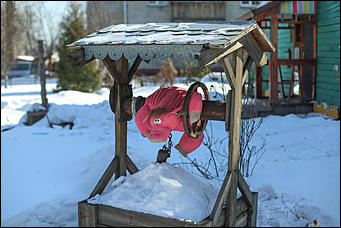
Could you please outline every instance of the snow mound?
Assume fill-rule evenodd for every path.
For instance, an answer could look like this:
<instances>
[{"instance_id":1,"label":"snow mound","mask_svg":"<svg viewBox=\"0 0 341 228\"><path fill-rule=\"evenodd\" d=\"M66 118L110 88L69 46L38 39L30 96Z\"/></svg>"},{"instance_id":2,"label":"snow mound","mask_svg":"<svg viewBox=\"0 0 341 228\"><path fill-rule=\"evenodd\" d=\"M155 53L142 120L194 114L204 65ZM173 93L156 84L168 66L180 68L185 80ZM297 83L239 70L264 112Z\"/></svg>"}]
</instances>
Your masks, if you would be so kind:
<instances>
[{"instance_id":1,"label":"snow mound","mask_svg":"<svg viewBox=\"0 0 341 228\"><path fill-rule=\"evenodd\" d=\"M174 166L166 162L167 163L150 163L147 167L131 176L126 177L122 176L107 186L102 195L97 195L87 201L90 203L109 205L115 207L157 215L170 218L190 220L196 222L203 220L210 214L215 202L219 190L217 190L208 184L198 179L191 174L187 172L182 168Z\"/></svg>"}]
</instances>

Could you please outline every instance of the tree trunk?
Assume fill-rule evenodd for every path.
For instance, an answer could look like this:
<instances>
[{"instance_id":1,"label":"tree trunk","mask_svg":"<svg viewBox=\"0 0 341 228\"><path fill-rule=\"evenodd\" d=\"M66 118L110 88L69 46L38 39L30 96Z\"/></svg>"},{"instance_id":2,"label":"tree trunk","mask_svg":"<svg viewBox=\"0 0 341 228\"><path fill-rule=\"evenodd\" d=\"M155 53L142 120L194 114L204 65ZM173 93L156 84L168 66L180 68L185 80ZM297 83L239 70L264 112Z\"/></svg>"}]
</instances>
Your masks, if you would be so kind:
<instances>
[{"instance_id":1,"label":"tree trunk","mask_svg":"<svg viewBox=\"0 0 341 228\"><path fill-rule=\"evenodd\" d=\"M12 1L6 1L6 21L5 25L6 45L6 54L5 52L6 57L5 59L6 61L5 66L5 70L4 74L7 71L10 64L10 63L14 61L14 55L13 40L15 31L14 22L14 15L15 9L14 2Z\"/></svg>"},{"instance_id":2,"label":"tree trunk","mask_svg":"<svg viewBox=\"0 0 341 228\"><path fill-rule=\"evenodd\" d=\"M44 54L43 46L43 42L44 41L40 40L38 42L37 40L38 46L39 64L40 79L41 89L41 94L42 104L48 111L48 103L46 95L46 88L45 71Z\"/></svg>"}]
</instances>

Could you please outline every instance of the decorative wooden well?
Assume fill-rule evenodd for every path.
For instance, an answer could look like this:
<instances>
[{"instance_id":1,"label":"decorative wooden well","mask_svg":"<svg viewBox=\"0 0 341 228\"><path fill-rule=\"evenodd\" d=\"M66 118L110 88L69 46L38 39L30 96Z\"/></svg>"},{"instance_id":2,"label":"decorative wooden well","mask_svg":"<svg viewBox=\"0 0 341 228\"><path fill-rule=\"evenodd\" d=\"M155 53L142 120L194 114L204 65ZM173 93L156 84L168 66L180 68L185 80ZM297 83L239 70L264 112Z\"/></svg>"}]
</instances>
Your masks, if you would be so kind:
<instances>
[{"instance_id":1,"label":"decorative wooden well","mask_svg":"<svg viewBox=\"0 0 341 228\"><path fill-rule=\"evenodd\" d=\"M78 48L71 54L78 65L83 65L95 59L101 59L115 81L109 99L112 110L115 114L115 156L88 198L78 203L78 216L79 226L220 226L256 226L258 192L251 192L238 168L242 93L242 88L252 63L262 66L267 62L266 52L275 52L272 44L254 20L246 22L211 22L189 23L157 23L125 25L113 25L98 31L69 45L70 48ZM127 154L127 123L132 117L131 110L129 105L133 96L132 89L129 84L141 61L149 62L153 58L166 59L170 57L177 58L195 57L203 68L218 62L223 66L224 71L231 86L231 90L227 96L227 102L216 102L204 101L201 119L211 119L225 121L225 130L229 131L228 162L228 170L210 216L197 223L112 207L112 206L88 203L87 200L97 194L101 194L114 174L116 179L121 176L125 176L127 169L131 175L139 171ZM237 188L242 192L242 197L237 199Z\"/></svg>"}]
</instances>

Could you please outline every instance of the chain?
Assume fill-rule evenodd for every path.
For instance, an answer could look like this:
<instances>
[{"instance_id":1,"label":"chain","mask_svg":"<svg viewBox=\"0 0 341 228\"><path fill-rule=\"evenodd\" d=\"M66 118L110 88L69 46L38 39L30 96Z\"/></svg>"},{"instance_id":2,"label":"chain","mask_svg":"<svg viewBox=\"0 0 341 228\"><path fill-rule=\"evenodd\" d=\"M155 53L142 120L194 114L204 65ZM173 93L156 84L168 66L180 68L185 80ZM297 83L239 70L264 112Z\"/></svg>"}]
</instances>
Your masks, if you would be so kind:
<instances>
[{"instance_id":1,"label":"chain","mask_svg":"<svg viewBox=\"0 0 341 228\"><path fill-rule=\"evenodd\" d=\"M167 143L163 145L162 149L161 149L158 151L157 160L158 163L161 163L166 161L169 156L170 158L172 144L171 137L172 139L172 135L171 133L168 137L168 145L167 147Z\"/></svg>"},{"instance_id":2,"label":"chain","mask_svg":"<svg viewBox=\"0 0 341 228\"><path fill-rule=\"evenodd\" d=\"M171 137L172 139L172 135L171 132L168 138L168 146L165 145L167 144L163 145L162 150L166 151L169 155L170 157L172 144Z\"/></svg>"},{"instance_id":3,"label":"chain","mask_svg":"<svg viewBox=\"0 0 341 228\"><path fill-rule=\"evenodd\" d=\"M172 139L172 135L171 132L168 138L169 139L168 144L168 148L170 152L172 145L171 137Z\"/></svg>"}]
</instances>

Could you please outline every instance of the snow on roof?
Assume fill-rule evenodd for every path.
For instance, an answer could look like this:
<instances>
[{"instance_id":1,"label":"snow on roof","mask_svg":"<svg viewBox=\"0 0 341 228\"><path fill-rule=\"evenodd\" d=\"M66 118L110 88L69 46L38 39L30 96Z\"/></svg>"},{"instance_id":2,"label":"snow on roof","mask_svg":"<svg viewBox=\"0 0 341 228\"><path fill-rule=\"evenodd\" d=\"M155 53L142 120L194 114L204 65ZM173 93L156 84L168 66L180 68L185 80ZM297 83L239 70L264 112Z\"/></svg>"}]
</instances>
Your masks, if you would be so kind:
<instances>
[{"instance_id":1,"label":"snow on roof","mask_svg":"<svg viewBox=\"0 0 341 228\"><path fill-rule=\"evenodd\" d=\"M259 5L256 6L257 9L263 7L264 5L268 5L266 4L273 2L271 1L261 1Z\"/></svg>"},{"instance_id":2,"label":"snow on roof","mask_svg":"<svg viewBox=\"0 0 341 228\"><path fill-rule=\"evenodd\" d=\"M19 57L18 55L16 59L18 60L29 61L34 61L35 58L33 56L21 55Z\"/></svg>"},{"instance_id":3,"label":"snow on roof","mask_svg":"<svg viewBox=\"0 0 341 228\"><path fill-rule=\"evenodd\" d=\"M207 22L185 23L157 23L135 24L124 24L112 25L97 31L81 39L74 42L67 46L84 46L99 45L140 44L208 44L217 45L226 43L241 32L256 23L253 21L237 21L233 22Z\"/></svg>"}]
</instances>

